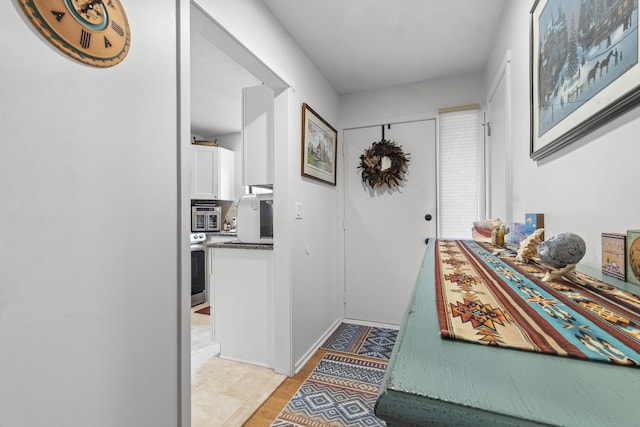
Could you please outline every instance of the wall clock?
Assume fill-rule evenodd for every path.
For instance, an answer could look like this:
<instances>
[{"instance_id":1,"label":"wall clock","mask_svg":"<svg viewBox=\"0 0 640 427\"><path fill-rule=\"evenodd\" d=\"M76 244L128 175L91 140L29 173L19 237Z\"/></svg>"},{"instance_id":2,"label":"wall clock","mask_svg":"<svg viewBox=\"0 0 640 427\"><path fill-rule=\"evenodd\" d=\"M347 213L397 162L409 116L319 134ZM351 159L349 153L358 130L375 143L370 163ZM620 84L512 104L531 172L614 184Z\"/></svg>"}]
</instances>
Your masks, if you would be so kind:
<instances>
[{"instance_id":1,"label":"wall clock","mask_svg":"<svg viewBox=\"0 0 640 427\"><path fill-rule=\"evenodd\" d=\"M130 30L126 14L119 0L18 0L22 8L33 24L53 45L66 54L75 59L86 64L99 67L111 67L121 62L127 55L130 45Z\"/></svg>"}]
</instances>

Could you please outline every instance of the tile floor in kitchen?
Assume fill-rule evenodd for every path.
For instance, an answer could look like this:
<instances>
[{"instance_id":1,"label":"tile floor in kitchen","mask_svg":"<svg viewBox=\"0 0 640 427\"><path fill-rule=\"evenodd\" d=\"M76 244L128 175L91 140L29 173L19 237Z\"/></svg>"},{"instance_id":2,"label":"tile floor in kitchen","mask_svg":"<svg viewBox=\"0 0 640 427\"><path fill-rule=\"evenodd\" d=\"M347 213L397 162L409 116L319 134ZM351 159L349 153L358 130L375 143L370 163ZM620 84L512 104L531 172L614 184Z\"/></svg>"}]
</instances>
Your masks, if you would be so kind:
<instances>
[{"instance_id":1,"label":"tile floor in kitchen","mask_svg":"<svg viewBox=\"0 0 640 427\"><path fill-rule=\"evenodd\" d=\"M286 376L277 374L271 369L218 358L219 346L211 342L211 319L209 315L196 313L196 311L208 306L208 302L191 308L191 409L192 427L240 427L284 380Z\"/></svg>"}]
</instances>

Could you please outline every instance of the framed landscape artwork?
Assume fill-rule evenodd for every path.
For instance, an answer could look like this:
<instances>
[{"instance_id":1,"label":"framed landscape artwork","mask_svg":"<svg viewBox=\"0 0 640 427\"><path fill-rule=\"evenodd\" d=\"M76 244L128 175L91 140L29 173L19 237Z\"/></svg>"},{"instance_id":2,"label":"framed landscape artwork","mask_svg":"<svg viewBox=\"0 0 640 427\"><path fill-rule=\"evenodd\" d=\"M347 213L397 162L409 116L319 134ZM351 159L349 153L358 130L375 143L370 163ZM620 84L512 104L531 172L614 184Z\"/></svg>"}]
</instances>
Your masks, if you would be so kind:
<instances>
[{"instance_id":1,"label":"framed landscape artwork","mask_svg":"<svg viewBox=\"0 0 640 427\"><path fill-rule=\"evenodd\" d=\"M302 175L336 186L337 135L337 131L304 102L302 108Z\"/></svg>"},{"instance_id":2,"label":"framed landscape artwork","mask_svg":"<svg viewBox=\"0 0 640 427\"><path fill-rule=\"evenodd\" d=\"M531 11L531 53L530 61L531 85L531 132L530 155L535 160L543 158L589 133L640 103L640 66L638 62L638 0L536 0Z\"/></svg>"}]
</instances>

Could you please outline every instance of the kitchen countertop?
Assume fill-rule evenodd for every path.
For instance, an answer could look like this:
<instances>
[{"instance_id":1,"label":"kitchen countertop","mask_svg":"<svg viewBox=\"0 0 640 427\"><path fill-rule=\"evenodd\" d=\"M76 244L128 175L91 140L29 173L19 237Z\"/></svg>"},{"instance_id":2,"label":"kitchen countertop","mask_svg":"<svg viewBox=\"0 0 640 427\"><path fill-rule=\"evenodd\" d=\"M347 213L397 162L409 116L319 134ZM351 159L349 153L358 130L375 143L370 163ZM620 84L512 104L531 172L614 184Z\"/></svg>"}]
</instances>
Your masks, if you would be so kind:
<instances>
[{"instance_id":1,"label":"kitchen countertop","mask_svg":"<svg viewBox=\"0 0 640 427\"><path fill-rule=\"evenodd\" d=\"M213 248L238 249L245 249L268 250L273 250L273 244L264 244L244 243L237 240L231 240L226 242L219 242L209 243L208 247Z\"/></svg>"},{"instance_id":2,"label":"kitchen countertop","mask_svg":"<svg viewBox=\"0 0 640 427\"><path fill-rule=\"evenodd\" d=\"M234 230L230 231L225 231L213 232L207 233L210 235L215 237L218 236L226 237L227 236L231 237L235 237L237 236L237 232Z\"/></svg>"}]
</instances>

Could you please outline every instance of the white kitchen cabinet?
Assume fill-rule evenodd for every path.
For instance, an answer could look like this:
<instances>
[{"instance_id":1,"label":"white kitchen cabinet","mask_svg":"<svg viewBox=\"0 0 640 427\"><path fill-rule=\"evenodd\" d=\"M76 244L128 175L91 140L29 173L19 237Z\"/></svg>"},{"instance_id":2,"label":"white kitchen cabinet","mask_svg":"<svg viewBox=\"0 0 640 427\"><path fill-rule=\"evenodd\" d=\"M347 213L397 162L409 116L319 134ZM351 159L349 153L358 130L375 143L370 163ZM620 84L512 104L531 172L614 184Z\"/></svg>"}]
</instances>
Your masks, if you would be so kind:
<instances>
[{"instance_id":1,"label":"white kitchen cabinet","mask_svg":"<svg viewBox=\"0 0 640 427\"><path fill-rule=\"evenodd\" d=\"M230 150L220 147L216 147L196 145L191 145L191 199L212 200L235 200L234 187L234 152Z\"/></svg>"},{"instance_id":2,"label":"white kitchen cabinet","mask_svg":"<svg viewBox=\"0 0 640 427\"><path fill-rule=\"evenodd\" d=\"M274 97L273 91L264 85L243 88L243 125L242 129L243 147L243 186L257 186L273 188L273 153L274 139L273 135Z\"/></svg>"},{"instance_id":3,"label":"white kitchen cabinet","mask_svg":"<svg viewBox=\"0 0 640 427\"><path fill-rule=\"evenodd\" d=\"M213 292L211 301L214 341L220 343L220 357L266 367L273 367L273 343L274 339L273 326L273 250L261 249L245 249L213 247L210 252L213 266L210 279Z\"/></svg>"}]
</instances>

